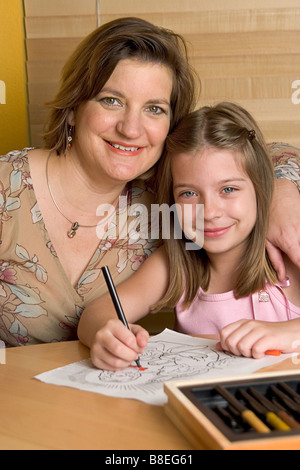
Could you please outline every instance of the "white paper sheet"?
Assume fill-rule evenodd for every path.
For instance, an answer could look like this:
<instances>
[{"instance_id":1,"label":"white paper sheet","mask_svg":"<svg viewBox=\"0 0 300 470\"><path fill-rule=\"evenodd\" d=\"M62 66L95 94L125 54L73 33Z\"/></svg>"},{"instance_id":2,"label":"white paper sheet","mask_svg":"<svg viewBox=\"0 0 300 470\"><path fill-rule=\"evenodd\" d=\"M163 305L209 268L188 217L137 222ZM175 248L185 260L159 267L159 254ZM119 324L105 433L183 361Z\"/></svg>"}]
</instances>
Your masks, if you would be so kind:
<instances>
[{"instance_id":1,"label":"white paper sheet","mask_svg":"<svg viewBox=\"0 0 300 470\"><path fill-rule=\"evenodd\" d=\"M167 399L163 389L163 383L167 381L196 378L205 379L224 377L230 377L249 374L283 360L291 355L279 357L268 356L259 360L233 356L216 350L216 341L188 336L166 329L161 333L151 338L145 352L140 358L141 366L148 369L140 371L137 367L129 367L121 371L114 372L101 370L94 367L89 359L81 361L38 375L34 378L46 383L70 387L115 397L138 399L147 403L157 405L163 405Z\"/></svg>"}]
</instances>

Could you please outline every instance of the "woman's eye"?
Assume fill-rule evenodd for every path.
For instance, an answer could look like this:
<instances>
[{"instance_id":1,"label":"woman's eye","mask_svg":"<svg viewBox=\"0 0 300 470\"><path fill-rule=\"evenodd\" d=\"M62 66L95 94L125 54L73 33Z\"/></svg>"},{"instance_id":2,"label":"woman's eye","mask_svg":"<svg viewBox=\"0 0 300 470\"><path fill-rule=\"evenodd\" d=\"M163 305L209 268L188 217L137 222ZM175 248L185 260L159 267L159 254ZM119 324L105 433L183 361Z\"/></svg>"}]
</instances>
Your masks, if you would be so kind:
<instances>
[{"instance_id":1,"label":"woman's eye","mask_svg":"<svg viewBox=\"0 0 300 470\"><path fill-rule=\"evenodd\" d=\"M111 97L103 97L105 98L101 98L100 101L105 104L109 106L121 105L120 104L119 100L115 99L117 98Z\"/></svg>"},{"instance_id":2,"label":"woman's eye","mask_svg":"<svg viewBox=\"0 0 300 470\"><path fill-rule=\"evenodd\" d=\"M165 113L164 109L160 108L162 107L156 106L151 106L148 108L151 113L155 115L157 115Z\"/></svg>"}]
</instances>

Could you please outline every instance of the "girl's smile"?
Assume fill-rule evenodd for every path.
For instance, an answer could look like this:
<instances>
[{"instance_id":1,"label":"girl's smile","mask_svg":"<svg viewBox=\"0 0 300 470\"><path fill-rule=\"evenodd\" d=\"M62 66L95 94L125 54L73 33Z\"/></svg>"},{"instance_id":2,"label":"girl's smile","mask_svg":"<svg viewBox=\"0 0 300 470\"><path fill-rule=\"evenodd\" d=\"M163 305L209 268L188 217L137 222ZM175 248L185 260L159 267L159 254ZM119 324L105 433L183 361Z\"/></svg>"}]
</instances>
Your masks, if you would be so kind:
<instances>
[{"instance_id":1,"label":"girl's smile","mask_svg":"<svg viewBox=\"0 0 300 470\"><path fill-rule=\"evenodd\" d=\"M231 225L227 227L213 228L210 229L206 228L204 230L204 236L210 238L215 238L220 237L225 234L231 229L232 225Z\"/></svg>"}]
</instances>

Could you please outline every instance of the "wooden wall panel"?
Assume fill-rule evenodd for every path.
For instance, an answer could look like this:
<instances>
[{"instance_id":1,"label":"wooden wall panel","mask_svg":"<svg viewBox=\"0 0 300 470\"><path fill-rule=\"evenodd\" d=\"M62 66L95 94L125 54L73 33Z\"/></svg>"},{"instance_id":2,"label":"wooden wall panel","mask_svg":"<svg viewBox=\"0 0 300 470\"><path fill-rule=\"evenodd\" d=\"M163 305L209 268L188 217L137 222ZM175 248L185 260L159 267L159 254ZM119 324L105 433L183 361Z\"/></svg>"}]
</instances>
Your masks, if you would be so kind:
<instances>
[{"instance_id":1,"label":"wooden wall panel","mask_svg":"<svg viewBox=\"0 0 300 470\"><path fill-rule=\"evenodd\" d=\"M299 25L300 13L297 9L284 10L286 9L268 10L246 10L228 11L227 4L224 3L224 11L218 11L217 15L215 11L202 11L192 15L190 11L157 12L156 9L146 13L136 14L130 10L129 12L121 13L117 15L112 13L105 14L101 14L102 22L107 22L117 17L138 16L161 26L172 29L182 34L217 33L233 33L251 31L271 31L290 30L297 27L297 22Z\"/></svg>"},{"instance_id":2,"label":"wooden wall panel","mask_svg":"<svg viewBox=\"0 0 300 470\"><path fill-rule=\"evenodd\" d=\"M28 113L30 121L31 137L31 146L42 146L42 139L43 123L48 112L44 105L48 101L52 99L58 89L61 70L65 61L82 39L97 27L99 19L96 0L50 0L24 0L27 59L28 99Z\"/></svg>"},{"instance_id":3,"label":"wooden wall panel","mask_svg":"<svg viewBox=\"0 0 300 470\"><path fill-rule=\"evenodd\" d=\"M237 0L150 0L66 0L25 0L25 22L27 35L29 112L31 123L33 145L41 145L39 135L45 114L42 103L49 100L58 87L59 74L63 63L81 39L97 26L99 19L102 24L119 17L130 16L137 16L180 33L188 40L191 60L201 79L202 88L199 106L222 100L232 100L240 103L252 112L261 125L268 141L282 140L300 146L300 105L292 104L292 83L300 77L300 0L251 0L244 2ZM98 14L97 3L100 8L100 19Z\"/></svg>"},{"instance_id":4,"label":"wooden wall panel","mask_svg":"<svg viewBox=\"0 0 300 470\"><path fill-rule=\"evenodd\" d=\"M293 8L299 7L299 0L251 0L247 1L233 0L210 0L209 2L202 0L151 0L151 4L148 0L101 0L101 15L110 14L119 15L123 14L128 15L141 16L141 14L156 12L162 13L183 12L188 12L192 14L196 14L205 11L213 11L217 12L224 11L249 11L255 9L259 10ZM34 1L39 3L39 0Z\"/></svg>"},{"instance_id":5,"label":"wooden wall panel","mask_svg":"<svg viewBox=\"0 0 300 470\"><path fill-rule=\"evenodd\" d=\"M95 15L91 15L87 16L82 16L68 17L64 16L52 17L34 17L26 19L26 24L27 38L30 39L53 38L63 38L83 37L90 33L95 28L97 24L95 21Z\"/></svg>"},{"instance_id":6,"label":"wooden wall panel","mask_svg":"<svg viewBox=\"0 0 300 470\"><path fill-rule=\"evenodd\" d=\"M34 17L47 17L64 16L69 17L76 16L95 15L97 12L97 5L95 0L30 0L24 0L25 11L25 15L27 18Z\"/></svg>"}]
</instances>

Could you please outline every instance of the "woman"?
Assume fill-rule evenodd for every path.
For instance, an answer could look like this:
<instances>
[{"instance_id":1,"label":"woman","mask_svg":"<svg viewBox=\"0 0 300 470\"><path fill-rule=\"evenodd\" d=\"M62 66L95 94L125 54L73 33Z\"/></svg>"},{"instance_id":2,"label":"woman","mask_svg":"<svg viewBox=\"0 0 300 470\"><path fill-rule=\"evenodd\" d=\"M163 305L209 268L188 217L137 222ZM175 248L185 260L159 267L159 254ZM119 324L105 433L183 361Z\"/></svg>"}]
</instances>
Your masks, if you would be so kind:
<instances>
[{"instance_id":1,"label":"woman","mask_svg":"<svg viewBox=\"0 0 300 470\"><path fill-rule=\"evenodd\" d=\"M64 67L61 88L53 102L45 136L45 148L13 152L1 158L0 174L2 215L1 252L1 289L0 338L10 345L15 345L57 341L76 338L77 323L84 307L105 291L106 285L100 273L102 264L108 264L117 283L129 277L155 248L155 242L142 235L138 238L131 236L126 210L137 203L149 206L154 196L150 180L155 178L155 164L163 153L166 136L176 125L180 118L194 106L195 84L193 73L187 62L185 44L180 36L139 19L128 18L111 22L99 28L82 42ZM107 206L117 209L119 226L115 226L115 218L109 219L103 209Z\"/></svg>"}]
</instances>

